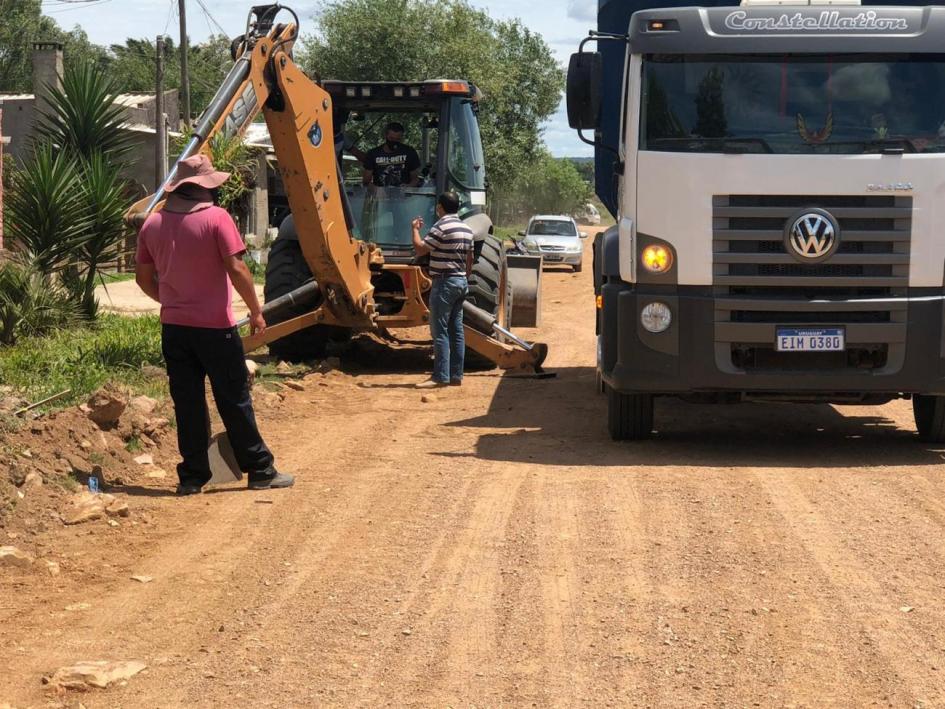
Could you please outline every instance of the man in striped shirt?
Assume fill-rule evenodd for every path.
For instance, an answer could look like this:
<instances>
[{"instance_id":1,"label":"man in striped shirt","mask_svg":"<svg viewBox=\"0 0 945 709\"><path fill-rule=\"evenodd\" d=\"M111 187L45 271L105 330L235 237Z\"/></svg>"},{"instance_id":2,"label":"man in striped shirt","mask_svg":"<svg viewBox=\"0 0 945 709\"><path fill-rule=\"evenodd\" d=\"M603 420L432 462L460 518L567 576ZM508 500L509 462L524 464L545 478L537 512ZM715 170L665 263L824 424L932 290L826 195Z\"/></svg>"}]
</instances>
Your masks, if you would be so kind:
<instances>
[{"instance_id":1,"label":"man in striped shirt","mask_svg":"<svg viewBox=\"0 0 945 709\"><path fill-rule=\"evenodd\" d=\"M462 385L465 346L463 324L463 307L468 285L467 278L472 269L474 242L473 232L457 215L459 208L459 199L455 192L449 191L439 195L436 210L438 220L424 238L420 232L424 224L421 216L413 220L413 244L418 256L430 254L430 273L433 282L429 302L431 331L434 343L434 370L431 380L418 384L418 388L436 388L449 385L458 386Z\"/></svg>"}]
</instances>

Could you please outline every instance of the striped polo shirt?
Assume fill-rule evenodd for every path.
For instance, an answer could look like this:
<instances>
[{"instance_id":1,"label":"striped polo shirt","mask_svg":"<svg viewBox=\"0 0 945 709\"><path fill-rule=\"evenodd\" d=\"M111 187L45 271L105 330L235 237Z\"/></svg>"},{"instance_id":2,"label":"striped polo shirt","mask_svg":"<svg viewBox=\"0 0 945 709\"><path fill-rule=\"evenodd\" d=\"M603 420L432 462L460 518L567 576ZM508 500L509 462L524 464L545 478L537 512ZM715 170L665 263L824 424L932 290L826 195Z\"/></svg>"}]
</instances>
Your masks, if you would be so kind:
<instances>
[{"instance_id":1,"label":"striped polo shirt","mask_svg":"<svg viewBox=\"0 0 945 709\"><path fill-rule=\"evenodd\" d=\"M441 276L466 275L467 255L474 249L474 235L469 226L455 215L446 215L435 223L422 242L431 249L430 258L430 272L432 276Z\"/></svg>"}]
</instances>

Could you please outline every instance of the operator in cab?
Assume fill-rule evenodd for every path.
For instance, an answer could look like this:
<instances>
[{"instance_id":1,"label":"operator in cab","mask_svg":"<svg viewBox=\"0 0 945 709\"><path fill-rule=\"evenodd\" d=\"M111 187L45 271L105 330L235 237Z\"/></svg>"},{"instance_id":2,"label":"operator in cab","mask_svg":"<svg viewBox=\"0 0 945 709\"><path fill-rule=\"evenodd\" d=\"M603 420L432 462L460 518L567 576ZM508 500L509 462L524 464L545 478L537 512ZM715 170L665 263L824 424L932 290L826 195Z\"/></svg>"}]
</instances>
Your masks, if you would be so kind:
<instances>
[{"instance_id":1,"label":"operator in cab","mask_svg":"<svg viewBox=\"0 0 945 709\"><path fill-rule=\"evenodd\" d=\"M403 143L405 130L403 124L392 122L385 127L385 142L367 153L362 162L364 167L362 182L364 186L389 187L419 186L420 182L421 161L415 149Z\"/></svg>"}]
</instances>

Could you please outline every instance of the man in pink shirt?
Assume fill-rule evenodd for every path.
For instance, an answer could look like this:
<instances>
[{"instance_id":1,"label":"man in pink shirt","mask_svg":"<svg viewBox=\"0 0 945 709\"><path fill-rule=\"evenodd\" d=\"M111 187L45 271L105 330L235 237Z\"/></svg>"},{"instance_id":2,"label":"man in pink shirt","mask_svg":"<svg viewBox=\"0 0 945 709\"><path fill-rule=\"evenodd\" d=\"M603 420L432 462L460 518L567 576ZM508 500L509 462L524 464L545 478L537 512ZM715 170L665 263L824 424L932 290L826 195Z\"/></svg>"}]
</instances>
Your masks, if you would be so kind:
<instances>
[{"instance_id":1,"label":"man in pink shirt","mask_svg":"<svg viewBox=\"0 0 945 709\"><path fill-rule=\"evenodd\" d=\"M266 328L250 272L241 258L246 249L231 215L213 204L213 192L229 178L229 173L215 171L208 157L200 153L179 163L177 177L167 188L168 198L163 209L150 214L139 232L135 280L147 295L161 304L162 348L167 367L170 392L174 402L180 454L178 495L198 494L211 477L208 456L210 422L205 394L205 381L208 376L216 404L238 464L247 475L250 490L291 487L294 478L276 471L271 454L258 431L252 404L244 353L232 309L232 285L250 308L251 331L256 332Z\"/></svg>"}]
</instances>

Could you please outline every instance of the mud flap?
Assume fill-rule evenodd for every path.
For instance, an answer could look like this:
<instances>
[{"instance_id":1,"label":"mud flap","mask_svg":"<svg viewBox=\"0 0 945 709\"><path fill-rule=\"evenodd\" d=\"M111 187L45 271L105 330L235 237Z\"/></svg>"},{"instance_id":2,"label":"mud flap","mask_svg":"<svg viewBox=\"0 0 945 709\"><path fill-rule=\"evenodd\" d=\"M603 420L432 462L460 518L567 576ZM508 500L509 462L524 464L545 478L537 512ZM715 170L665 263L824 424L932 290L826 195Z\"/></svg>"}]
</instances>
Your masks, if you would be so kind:
<instances>
[{"instance_id":1,"label":"mud flap","mask_svg":"<svg viewBox=\"0 0 945 709\"><path fill-rule=\"evenodd\" d=\"M532 328L540 326L541 314L541 295L542 257L522 254L507 253L506 258L508 278L512 288L512 311L509 325L514 328L519 327Z\"/></svg>"}]
</instances>

